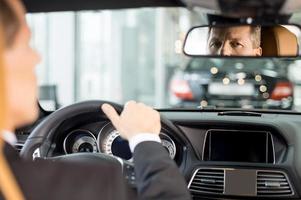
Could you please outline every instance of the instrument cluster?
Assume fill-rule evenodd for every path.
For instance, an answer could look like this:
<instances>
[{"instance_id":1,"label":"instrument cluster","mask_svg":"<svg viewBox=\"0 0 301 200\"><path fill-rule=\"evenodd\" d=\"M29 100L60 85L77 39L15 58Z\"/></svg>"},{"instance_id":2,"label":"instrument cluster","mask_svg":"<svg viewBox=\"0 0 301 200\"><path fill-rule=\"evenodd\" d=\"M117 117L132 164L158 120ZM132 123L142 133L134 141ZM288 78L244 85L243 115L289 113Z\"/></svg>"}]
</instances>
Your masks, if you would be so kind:
<instances>
[{"instance_id":1,"label":"instrument cluster","mask_svg":"<svg viewBox=\"0 0 301 200\"><path fill-rule=\"evenodd\" d=\"M98 133L93 133L85 129L78 129L68 133L63 143L64 154L81 153L81 152L88 153L103 153L108 155L115 156L119 157L125 160L132 161L132 154L129 145L128 141L122 138L119 133L114 127L111 123L106 123L101 129ZM175 159L177 151L175 143L171 137L166 133L162 131L159 136L160 136L162 144L169 154L172 159Z\"/></svg>"}]
</instances>

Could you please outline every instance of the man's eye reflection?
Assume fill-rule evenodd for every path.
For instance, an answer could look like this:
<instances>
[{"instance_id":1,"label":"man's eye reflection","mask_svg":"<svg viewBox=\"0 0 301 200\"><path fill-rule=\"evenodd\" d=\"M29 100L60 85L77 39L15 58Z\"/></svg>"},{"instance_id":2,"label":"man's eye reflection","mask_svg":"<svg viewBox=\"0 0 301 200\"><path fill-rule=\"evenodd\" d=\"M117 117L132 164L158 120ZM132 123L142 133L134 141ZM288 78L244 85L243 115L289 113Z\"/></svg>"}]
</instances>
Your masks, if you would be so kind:
<instances>
[{"instance_id":1,"label":"man's eye reflection","mask_svg":"<svg viewBox=\"0 0 301 200\"><path fill-rule=\"evenodd\" d=\"M222 46L222 42L218 41L214 41L210 43L210 47L213 48L220 48Z\"/></svg>"},{"instance_id":2,"label":"man's eye reflection","mask_svg":"<svg viewBox=\"0 0 301 200\"><path fill-rule=\"evenodd\" d=\"M232 41L231 46L236 48L239 47L244 47L243 44L242 44L238 42L233 42Z\"/></svg>"}]
</instances>

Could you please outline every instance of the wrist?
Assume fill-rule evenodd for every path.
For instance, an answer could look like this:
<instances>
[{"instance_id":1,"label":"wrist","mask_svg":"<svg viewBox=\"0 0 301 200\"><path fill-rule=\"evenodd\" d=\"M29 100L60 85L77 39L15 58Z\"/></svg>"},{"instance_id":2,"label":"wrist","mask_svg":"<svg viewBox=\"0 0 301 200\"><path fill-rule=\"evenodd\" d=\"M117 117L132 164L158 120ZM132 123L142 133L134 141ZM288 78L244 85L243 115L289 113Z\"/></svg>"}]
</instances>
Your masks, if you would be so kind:
<instances>
[{"instance_id":1,"label":"wrist","mask_svg":"<svg viewBox=\"0 0 301 200\"><path fill-rule=\"evenodd\" d=\"M129 144L132 154L134 151L135 147L139 144L143 142L150 141L161 143L161 140L158 134L148 133L139 133L134 135L130 138L129 139Z\"/></svg>"}]
</instances>

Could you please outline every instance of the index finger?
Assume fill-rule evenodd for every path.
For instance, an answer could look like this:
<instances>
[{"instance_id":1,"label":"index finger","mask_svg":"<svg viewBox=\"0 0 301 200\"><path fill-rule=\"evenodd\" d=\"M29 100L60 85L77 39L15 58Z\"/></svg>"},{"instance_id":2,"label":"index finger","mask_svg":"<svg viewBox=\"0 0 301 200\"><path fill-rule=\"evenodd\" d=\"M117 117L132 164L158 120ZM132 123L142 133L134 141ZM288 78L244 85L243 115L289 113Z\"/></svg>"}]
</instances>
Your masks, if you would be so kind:
<instances>
[{"instance_id":1,"label":"index finger","mask_svg":"<svg viewBox=\"0 0 301 200\"><path fill-rule=\"evenodd\" d=\"M107 104L103 104L102 107L101 107L103 111L110 120L116 129L119 130L120 126L120 117L116 111L111 105Z\"/></svg>"}]
</instances>

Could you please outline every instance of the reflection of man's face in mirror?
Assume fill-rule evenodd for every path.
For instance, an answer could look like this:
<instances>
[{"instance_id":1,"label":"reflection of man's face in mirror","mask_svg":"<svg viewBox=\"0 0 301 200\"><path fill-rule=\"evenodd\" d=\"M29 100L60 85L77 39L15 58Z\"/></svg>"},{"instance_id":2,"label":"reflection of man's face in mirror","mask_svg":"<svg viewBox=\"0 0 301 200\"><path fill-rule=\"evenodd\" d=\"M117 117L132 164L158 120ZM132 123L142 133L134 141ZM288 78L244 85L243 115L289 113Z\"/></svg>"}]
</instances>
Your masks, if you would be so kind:
<instances>
[{"instance_id":1,"label":"reflection of man's face in mirror","mask_svg":"<svg viewBox=\"0 0 301 200\"><path fill-rule=\"evenodd\" d=\"M234 56L262 56L262 50L260 46L261 40L261 28L257 26L251 27L253 26L244 26L226 27L228 28L220 27L214 27L209 30L208 51L211 55Z\"/></svg>"}]
</instances>

